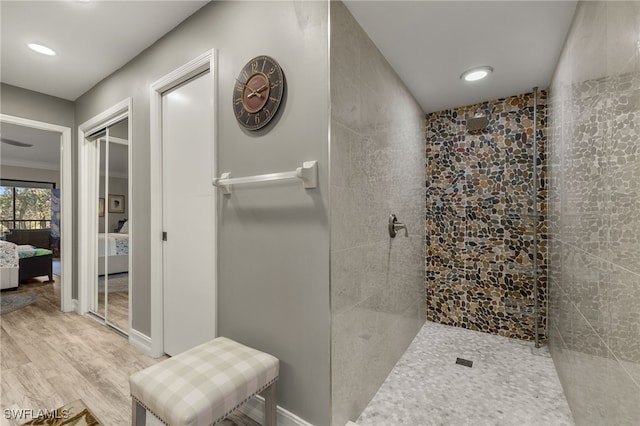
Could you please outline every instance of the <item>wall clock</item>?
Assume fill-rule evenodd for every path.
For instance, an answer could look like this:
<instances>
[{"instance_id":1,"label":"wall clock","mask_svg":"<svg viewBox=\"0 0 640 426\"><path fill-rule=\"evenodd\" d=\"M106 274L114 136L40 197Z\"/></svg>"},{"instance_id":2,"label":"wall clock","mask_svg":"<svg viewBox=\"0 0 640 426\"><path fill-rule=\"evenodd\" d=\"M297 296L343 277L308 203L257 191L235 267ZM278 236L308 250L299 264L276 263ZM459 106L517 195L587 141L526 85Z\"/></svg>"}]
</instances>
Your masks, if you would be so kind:
<instances>
[{"instance_id":1,"label":"wall clock","mask_svg":"<svg viewBox=\"0 0 640 426\"><path fill-rule=\"evenodd\" d=\"M233 93L233 109L238 122L245 128L249 130L258 130L267 125L274 117L280 105L285 89L284 75L280 66L275 60L267 56L259 56L250 60L243 68L237 77Z\"/></svg>"}]
</instances>

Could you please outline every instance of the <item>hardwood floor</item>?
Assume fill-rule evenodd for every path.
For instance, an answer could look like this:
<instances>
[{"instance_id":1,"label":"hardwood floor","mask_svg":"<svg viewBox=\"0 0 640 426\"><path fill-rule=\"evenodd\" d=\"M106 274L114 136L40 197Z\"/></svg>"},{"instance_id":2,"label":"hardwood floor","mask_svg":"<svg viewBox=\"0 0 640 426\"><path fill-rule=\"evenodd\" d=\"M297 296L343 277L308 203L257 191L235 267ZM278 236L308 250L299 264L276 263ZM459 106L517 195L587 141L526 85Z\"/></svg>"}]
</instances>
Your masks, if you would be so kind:
<instances>
[{"instance_id":1,"label":"hardwood floor","mask_svg":"<svg viewBox=\"0 0 640 426\"><path fill-rule=\"evenodd\" d=\"M21 284L17 291L38 294L38 299L35 303L0 317L0 368L1 384L0 397L3 414L0 419L1 425L16 425L24 423L25 419L18 421L5 419L4 409L53 409L81 398L105 425L130 425L130 402L128 376L159 361L144 355L128 344L128 340L92 319L72 313L60 312L60 286L58 281L52 284L46 284L39 281L32 281L27 284Z\"/></svg>"},{"instance_id":2,"label":"hardwood floor","mask_svg":"<svg viewBox=\"0 0 640 426\"><path fill-rule=\"evenodd\" d=\"M0 425L20 425L28 419L13 420L5 418L6 410L35 410L44 409L53 410L77 399L82 399L105 426L125 426L131 424L131 401L129 391L128 376L134 372L155 364L161 360L148 357L129 345L127 339L90 318L60 311L60 285L58 279L52 284L46 284L36 279L26 284L21 284L16 292L27 292L36 294L39 298L36 302L18 310L0 316L0 405L3 411L0 417ZM260 425L237 411L221 425L230 426L258 426Z\"/></svg>"}]
</instances>

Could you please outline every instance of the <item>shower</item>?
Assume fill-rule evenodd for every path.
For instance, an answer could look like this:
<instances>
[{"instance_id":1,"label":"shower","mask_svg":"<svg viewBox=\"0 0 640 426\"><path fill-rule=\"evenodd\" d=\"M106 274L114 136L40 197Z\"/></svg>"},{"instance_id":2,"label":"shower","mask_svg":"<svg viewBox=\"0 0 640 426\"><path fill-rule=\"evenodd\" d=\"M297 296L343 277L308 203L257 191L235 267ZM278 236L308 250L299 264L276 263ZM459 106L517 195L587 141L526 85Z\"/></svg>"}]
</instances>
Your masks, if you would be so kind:
<instances>
[{"instance_id":1,"label":"shower","mask_svg":"<svg viewBox=\"0 0 640 426\"><path fill-rule=\"evenodd\" d=\"M489 121L486 115L482 112L477 112L471 117L467 117L467 128L469 132L479 131L484 129L489 125Z\"/></svg>"}]
</instances>

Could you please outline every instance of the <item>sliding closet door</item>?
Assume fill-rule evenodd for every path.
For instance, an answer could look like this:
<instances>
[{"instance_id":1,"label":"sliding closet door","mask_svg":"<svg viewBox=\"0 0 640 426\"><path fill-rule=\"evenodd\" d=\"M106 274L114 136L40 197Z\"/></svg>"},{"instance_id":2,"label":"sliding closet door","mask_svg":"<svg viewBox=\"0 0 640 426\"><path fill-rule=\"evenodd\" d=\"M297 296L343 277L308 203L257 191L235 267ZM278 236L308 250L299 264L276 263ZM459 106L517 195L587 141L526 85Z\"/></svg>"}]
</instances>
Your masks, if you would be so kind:
<instances>
[{"instance_id":1,"label":"sliding closet door","mask_svg":"<svg viewBox=\"0 0 640 426\"><path fill-rule=\"evenodd\" d=\"M129 328L129 263L130 241L129 237L128 210L130 199L128 192L128 137L127 133L128 125L128 120L124 120L110 127L109 132L109 143L108 172L109 178L106 215L108 220L105 221L105 233L108 246L108 254L105 258L107 265L105 303L107 314L105 320L108 325L114 326L123 332L128 332Z\"/></svg>"},{"instance_id":2,"label":"sliding closet door","mask_svg":"<svg viewBox=\"0 0 640 426\"><path fill-rule=\"evenodd\" d=\"M92 292L93 296L88 310L106 323L124 333L129 331L129 280L128 271L130 247L128 229L128 206L129 202L128 183L128 120L126 118L92 135L91 140L96 146L97 155L96 162L96 185L95 192L98 196L98 217L95 237L96 249L95 268L97 274Z\"/></svg>"},{"instance_id":3,"label":"sliding closet door","mask_svg":"<svg viewBox=\"0 0 640 426\"><path fill-rule=\"evenodd\" d=\"M94 141L97 145L99 154L97 171L98 175L97 181L98 185L97 192L99 196L98 226L96 230L97 258L94 260L97 266L97 274L94 292L95 298L93 302L91 312L103 319L107 317L105 295L106 295L105 288L107 284L105 277L105 253L107 249L105 239L103 238L108 220L108 212L105 201L105 193L108 193L108 145L106 131Z\"/></svg>"},{"instance_id":4,"label":"sliding closet door","mask_svg":"<svg viewBox=\"0 0 640 426\"><path fill-rule=\"evenodd\" d=\"M163 229L167 238L163 245L163 305L164 351L170 355L174 355L215 337L215 271L214 267L215 251L215 227L216 213L214 209L215 190L212 185L214 153L213 148L212 81L208 71L163 94L162 101L163 187Z\"/></svg>"}]
</instances>

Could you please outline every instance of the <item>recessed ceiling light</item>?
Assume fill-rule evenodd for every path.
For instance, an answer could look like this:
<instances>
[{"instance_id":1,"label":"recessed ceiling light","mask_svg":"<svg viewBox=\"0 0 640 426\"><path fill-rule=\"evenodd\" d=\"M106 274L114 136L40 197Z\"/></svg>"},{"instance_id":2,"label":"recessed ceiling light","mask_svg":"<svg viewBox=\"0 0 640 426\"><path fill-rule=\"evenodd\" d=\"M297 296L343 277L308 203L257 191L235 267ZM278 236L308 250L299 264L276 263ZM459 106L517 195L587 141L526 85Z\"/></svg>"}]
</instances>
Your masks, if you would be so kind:
<instances>
[{"instance_id":1,"label":"recessed ceiling light","mask_svg":"<svg viewBox=\"0 0 640 426\"><path fill-rule=\"evenodd\" d=\"M56 52L50 48L47 47L39 44L33 43L29 43L28 46L31 49L37 52L45 55L52 56L56 55Z\"/></svg>"},{"instance_id":2,"label":"recessed ceiling light","mask_svg":"<svg viewBox=\"0 0 640 426\"><path fill-rule=\"evenodd\" d=\"M493 68L489 66L482 66L480 67L473 68L464 72L460 77L462 79L469 82L474 81L480 80L488 76L492 71L493 73Z\"/></svg>"}]
</instances>

